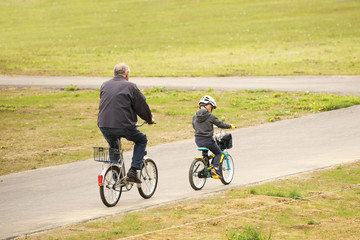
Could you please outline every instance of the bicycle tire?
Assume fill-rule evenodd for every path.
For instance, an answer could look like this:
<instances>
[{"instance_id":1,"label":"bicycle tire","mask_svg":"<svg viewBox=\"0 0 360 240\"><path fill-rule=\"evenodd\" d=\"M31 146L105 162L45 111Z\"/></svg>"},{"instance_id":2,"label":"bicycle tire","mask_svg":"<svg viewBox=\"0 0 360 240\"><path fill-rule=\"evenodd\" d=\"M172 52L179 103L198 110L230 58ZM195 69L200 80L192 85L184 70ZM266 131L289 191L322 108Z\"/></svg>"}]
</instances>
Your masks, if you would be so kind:
<instances>
[{"instance_id":1,"label":"bicycle tire","mask_svg":"<svg viewBox=\"0 0 360 240\"><path fill-rule=\"evenodd\" d=\"M144 162L143 166L140 173L140 178L142 182L138 188L139 194L145 199L151 198L155 192L157 187L158 181L158 172L157 167L155 163L152 159L146 159Z\"/></svg>"},{"instance_id":2,"label":"bicycle tire","mask_svg":"<svg viewBox=\"0 0 360 240\"><path fill-rule=\"evenodd\" d=\"M230 184L233 178L234 174L234 163L232 158L230 154L227 154L227 160L225 157L224 160L220 163L219 168L219 169L222 175L222 178L220 178L221 182L225 185L226 185Z\"/></svg>"},{"instance_id":3,"label":"bicycle tire","mask_svg":"<svg viewBox=\"0 0 360 240\"><path fill-rule=\"evenodd\" d=\"M206 182L206 178L200 178L198 177L198 173L204 169L206 167L202 159L198 158L197 157L192 163L189 170L189 180L191 187L195 190L201 190L204 186Z\"/></svg>"},{"instance_id":4,"label":"bicycle tire","mask_svg":"<svg viewBox=\"0 0 360 240\"><path fill-rule=\"evenodd\" d=\"M103 185L99 187L101 199L104 205L108 207L112 207L116 205L118 202L120 198L122 192L122 188L119 182L118 182L121 177L120 171L119 167L111 166L106 172L103 179Z\"/></svg>"}]
</instances>

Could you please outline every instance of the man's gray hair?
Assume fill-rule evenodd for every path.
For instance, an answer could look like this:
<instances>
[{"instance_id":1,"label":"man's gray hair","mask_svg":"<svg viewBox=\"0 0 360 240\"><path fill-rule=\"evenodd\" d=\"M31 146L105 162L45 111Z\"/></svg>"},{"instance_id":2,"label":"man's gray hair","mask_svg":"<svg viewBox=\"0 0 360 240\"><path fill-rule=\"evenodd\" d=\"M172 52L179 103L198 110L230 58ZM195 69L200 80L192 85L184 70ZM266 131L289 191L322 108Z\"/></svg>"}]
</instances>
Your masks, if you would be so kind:
<instances>
[{"instance_id":1,"label":"man's gray hair","mask_svg":"<svg viewBox=\"0 0 360 240\"><path fill-rule=\"evenodd\" d=\"M118 63L120 64L115 65L114 70L114 76L120 75L125 76L126 76L127 73L130 72L130 69L127 64L123 63Z\"/></svg>"}]
</instances>

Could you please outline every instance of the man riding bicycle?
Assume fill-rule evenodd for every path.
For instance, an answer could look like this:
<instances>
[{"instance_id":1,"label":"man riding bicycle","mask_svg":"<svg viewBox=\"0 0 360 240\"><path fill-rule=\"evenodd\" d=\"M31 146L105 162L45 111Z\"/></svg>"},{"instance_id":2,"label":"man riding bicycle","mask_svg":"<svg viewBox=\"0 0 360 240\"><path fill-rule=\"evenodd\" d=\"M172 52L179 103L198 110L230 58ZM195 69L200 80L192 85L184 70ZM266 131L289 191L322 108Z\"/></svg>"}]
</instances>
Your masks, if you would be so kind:
<instances>
[{"instance_id":1,"label":"man riding bicycle","mask_svg":"<svg viewBox=\"0 0 360 240\"><path fill-rule=\"evenodd\" d=\"M235 127L230 124L224 122L218 119L212 112L216 107L216 102L211 96L205 95L200 99L199 104L199 109L193 116L192 124L194 129L195 141L198 147L205 147L209 149L215 154L214 159L212 163L212 168L210 171L212 175L218 178L222 176L219 170L219 165L222 153L220 148L217 144L213 137L214 133L213 124L220 128L227 129Z\"/></svg>"},{"instance_id":2,"label":"man riding bicycle","mask_svg":"<svg viewBox=\"0 0 360 240\"><path fill-rule=\"evenodd\" d=\"M147 138L145 134L136 129L137 115L149 124L154 124L151 111L144 96L134 83L129 82L130 68L124 63L119 63L114 68L114 77L102 84L100 92L100 102L97 123L104 137L109 144L110 160L115 161L119 161L119 139L122 137L135 143L131 166L127 174L129 180L140 184L141 182L137 175L137 171L141 169L142 165L142 160L144 156L147 143Z\"/></svg>"}]
</instances>

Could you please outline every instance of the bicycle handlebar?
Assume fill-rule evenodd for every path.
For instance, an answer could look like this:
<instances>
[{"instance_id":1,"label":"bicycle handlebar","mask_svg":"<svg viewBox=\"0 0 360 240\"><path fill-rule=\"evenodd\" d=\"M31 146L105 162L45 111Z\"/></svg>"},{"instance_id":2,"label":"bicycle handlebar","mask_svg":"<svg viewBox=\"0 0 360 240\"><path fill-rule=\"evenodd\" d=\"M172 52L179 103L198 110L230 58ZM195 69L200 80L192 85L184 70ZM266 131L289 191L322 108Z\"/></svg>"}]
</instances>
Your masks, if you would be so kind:
<instances>
[{"instance_id":1,"label":"bicycle handlebar","mask_svg":"<svg viewBox=\"0 0 360 240\"><path fill-rule=\"evenodd\" d=\"M140 127L147 123L147 122L144 121L143 123L139 124L138 123L134 126L139 127Z\"/></svg>"},{"instance_id":2,"label":"bicycle handlebar","mask_svg":"<svg viewBox=\"0 0 360 240\"><path fill-rule=\"evenodd\" d=\"M139 124L138 123L135 125L137 128L143 126L145 124L150 124L148 122L144 121L143 123ZM155 122L151 124L157 124Z\"/></svg>"},{"instance_id":3,"label":"bicycle handlebar","mask_svg":"<svg viewBox=\"0 0 360 240\"><path fill-rule=\"evenodd\" d=\"M216 129L226 129L224 128L220 128L215 125L213 127ZM231 124L232 127L228 129L232 129L237 128L237 127Z\"/></svg>"}]
</instances>

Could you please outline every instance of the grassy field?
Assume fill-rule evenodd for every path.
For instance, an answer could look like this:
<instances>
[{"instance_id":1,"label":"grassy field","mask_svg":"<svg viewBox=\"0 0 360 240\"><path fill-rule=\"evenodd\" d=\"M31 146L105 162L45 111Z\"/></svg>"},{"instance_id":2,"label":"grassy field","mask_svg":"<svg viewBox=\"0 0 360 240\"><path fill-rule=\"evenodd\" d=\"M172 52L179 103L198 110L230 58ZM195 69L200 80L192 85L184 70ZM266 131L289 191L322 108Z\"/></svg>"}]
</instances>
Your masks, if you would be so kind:
<instances>
[{"instance_id":1,"label":"grassy field","mask_svg":"<svg viewBox=\"0 0 360 240\"><path fill-rule=\"evenodd\" d=\"M202 1L198 0L107 0L101 1L87 0L0 0L0 74L109 76L114 65L123 60L131 66L133 76L212 76L342 74L360 74L360 1L310 0L225 0L221 1L211 0Z\"/></svg>"},{"instance_id":2,"label":"grassy field","mask_svg":"<svg viewBox=\"0 0 360 240\"><path fill-rule=\"evenodd\" d=\"M340 240L359 240L360 232L360 160L354 163L338 166L333 168L312 173L308 173L253 186L239 188L158 207L104 218L18 238L25 239L118 239L159 230L159 232L136 237L131 239L151 239L155 240L174 239L184 240L203 239L261 240L275 239Z\"/></svg>"},{"instance_id":3,"label":"grassy field","mask_svg":"<svg viewBox=\"0 0 360 240\"><path fill-rule=\"evenodd\" d=\"M75 91L36 89L0 89L0 175L26 170L61 164L91 158L93 146L108 146L96 125L99 97L99 90ZM221 92L209 89L205 92L211 95L218 101L218 108L213 112L222 120L240 127L247 127L275 121L298 117L314 113L352 106L360 103L360 97L350 96L340 96L329 94L317 94L297 92L275 92L270 90ZM155 117L157 124L153 126L144 126L141 130L147 134L150 146L180 140L193 138L192 116L198 109L198 100L206 93L202 91L166 90L160 87L143 91ZM131 150L134 145L123 140L125 150Z\"/></svg>"}]
</instances>

